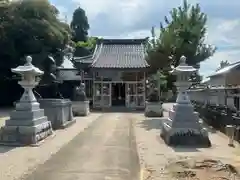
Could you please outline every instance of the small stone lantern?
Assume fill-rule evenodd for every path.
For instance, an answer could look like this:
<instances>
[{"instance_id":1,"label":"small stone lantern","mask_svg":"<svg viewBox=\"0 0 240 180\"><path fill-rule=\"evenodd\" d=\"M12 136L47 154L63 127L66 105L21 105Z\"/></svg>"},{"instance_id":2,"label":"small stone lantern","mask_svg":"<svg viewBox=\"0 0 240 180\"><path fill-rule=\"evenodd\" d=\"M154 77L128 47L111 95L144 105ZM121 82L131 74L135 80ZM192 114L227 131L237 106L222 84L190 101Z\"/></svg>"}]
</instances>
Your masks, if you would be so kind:
<instances>
[{"instance_id":1,"label":"small stone lantern","mask_svg":"<svg viewBox=\"0 0 240 180\"><path fill-rule=\"evenodd\" d=\"M168 145L173 146L185 145L202 146L207 147L211 146L210 140L209 140L207 131L201 125L199 122L198 112L194 112L194 109L189 99L187 91L191 84L189 80L191 74L196 71L196 69L186 64L186 57L182 56L180 59L180 64L170 72L177 76L177 80L175 84L178 90L178 94L176 102L173 107L169 112L169 117L167 121L163 123L161 134L161 136L165 141Z\"/></svg>"},{"instance_id":2,"label":"small stone lantern","mask_svg":"<svg viewBox=\"0 0 240 180\"><path fill-rule=\"evenodd\" d=\"M27 145L36 144L47 137L52 134L52 128L51 123L44 114L44 110L39 108L39 104L36 99L34 95L32 90L38 83L37 77L43 74L44 72L32 65L32 57L27 55L26 59L27 63L23 66L19 66L16 68L12 68L12 72L22 75L21 81L18 83L24 88L24 92L21 98L17 104L16 102L16 108L10 115L10 119L5 122L5 126L1 129L0 134L0 142L3 144L12 144Z\"/></svg>"}]
</instances>

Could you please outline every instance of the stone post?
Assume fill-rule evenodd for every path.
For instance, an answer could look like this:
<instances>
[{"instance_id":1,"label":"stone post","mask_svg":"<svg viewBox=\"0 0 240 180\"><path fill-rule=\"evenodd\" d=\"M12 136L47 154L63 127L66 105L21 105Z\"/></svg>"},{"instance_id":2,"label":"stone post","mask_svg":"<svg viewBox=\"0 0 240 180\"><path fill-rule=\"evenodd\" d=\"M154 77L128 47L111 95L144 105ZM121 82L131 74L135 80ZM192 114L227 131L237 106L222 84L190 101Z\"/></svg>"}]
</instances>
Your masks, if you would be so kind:
<instances>
[{"instance_id":1,"label":"stone post","mask_svg":"<svg viewBox=\"0 0 240 180\"><path fill-rule=\"evenodd\" d=\"M234 147L234 142L235 128L233 125L227 125L226 128L226 134L228 135L229 139L228 146L233 147Z\"/></svg>"}]
</instances>

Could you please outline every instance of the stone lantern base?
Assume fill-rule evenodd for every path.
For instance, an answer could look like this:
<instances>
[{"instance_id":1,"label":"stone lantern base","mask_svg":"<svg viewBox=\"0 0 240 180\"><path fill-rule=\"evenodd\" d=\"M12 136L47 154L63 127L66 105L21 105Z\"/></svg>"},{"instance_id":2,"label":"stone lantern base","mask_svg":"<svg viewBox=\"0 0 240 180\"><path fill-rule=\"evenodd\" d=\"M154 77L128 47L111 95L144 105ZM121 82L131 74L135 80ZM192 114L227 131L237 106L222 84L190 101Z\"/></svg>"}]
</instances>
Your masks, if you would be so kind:
<instances>
[{"instance_id":1,"label":"stone lantern base","mask_svg":"<svg viewBox=\"0 0 240 180\"><path fill-rule=\"evenodd\" d=\"M73 114L76 116L85 116L89 115L90 111L89 105L89 101L74 101L72 102L73 104Z\"/></svg>"},{"instance_id":2,"label":"stone lantern base","mask_svg":"<svg viewBox=\"0 0 240 180\"><path fill-rule=\"evenodd\" d=\"M10 115L10 119L5 121L5 126L1 128L0 133L0 144L5 145L36 145L41 141L53 134L52 127L51 123L44 114L44 110L39 108L39 103L37 102L20 102L16 104L16 110L12 111Z\"/></svg>"},{"instance_id":3,"label":"stone lantern base","mask_svg":"<svg viewBox=\"0 0 240 180\"><path fill-rule=\"evenodd\" d=\"M162 102L150 102L146 101L145 104L145 113L144 113L146 117L162 117L163 115L163 113Z\"/></svg>"},{"instance_id":4,"label":"stone lantern base","mask_svg":"<svg viewBox=\"0 0 240 180\"><path fill-rule=\"evenodd\" d=\"M161 136L164 140L167 145L172 146L185 146L206 147L210 147L211 143L208 136L207 130L203 128L199 122L198 113L194 112L193 107L190 103L188 104L174 104L173 109L169 111L169 117L167 121L162 124Z\"/></svg>"},{"instance_id":5,"label":"stone lantern base","mask_svg":"<svg viewBox=\"0 0 240 180\"><path fill-rule=\"evenodd\" d=\"M68 99L51 99L48 98L44 99L38 99L38 101L40 104L40 108L44 109L45 114L50 122L51 122L53 130L62 129L69 127L74 124L76 123L76 119L73 118L72 109L72 102Z\"/></svg>"}]
</instances>

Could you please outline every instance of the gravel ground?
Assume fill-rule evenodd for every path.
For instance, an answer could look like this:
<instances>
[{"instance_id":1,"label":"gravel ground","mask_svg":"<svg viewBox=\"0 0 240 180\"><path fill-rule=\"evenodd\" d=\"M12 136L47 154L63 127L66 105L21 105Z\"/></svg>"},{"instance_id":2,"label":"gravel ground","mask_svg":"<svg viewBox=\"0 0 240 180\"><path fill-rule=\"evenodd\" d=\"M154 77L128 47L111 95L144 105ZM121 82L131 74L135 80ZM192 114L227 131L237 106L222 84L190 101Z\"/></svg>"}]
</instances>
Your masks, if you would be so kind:
<instances>
[{"instance_id":1,"label":"gravel ground","mask_svg":"<svg viewBox=\"0 0 240 180\"><path fill-rule=\"evenodd\" d=\"M191 158L196 159L210 159L219 160L224 163L231 164L240 169L240 149L238 145L234 148L228 147L228 139L223 135L217 132L209 132L210 139L213 145L211 148L197 148L199 149L191 148L173 148L166 146L164 142L160 137L160 131L161 121L168 116L168 112L164 112L164 118L145 118L142 114L138 114L132 115L132 118L135 119L135 127L136 141L137 143L139 156L141 164L142 174L141 180L172 180L174 179L169 172L165 169L166 165L175 161L177 162L181 159L186 159ZM168 105L167 110L170 105Z\"/></svg>"},{"instance_id":2,"label":"gravel ground","mask_svg":"<svg viewBox=\"0 0 240 180\"><path fill-rule=\"evenodd\" d=\"M92 113L87 117L82 117L76 118L77 120L76 124L66 129L62 130L55 131L55 136L49 138L45 140L41 146L37 147L27 147L15 148L0 146L0 180L21 180L23 175L28 174L34 171L38 165L42 164L58 151L82 131L90 125L90 124L103 114L99 113ZM3 124L1 121L1 125Z\"/></svg>"}]
</instances>

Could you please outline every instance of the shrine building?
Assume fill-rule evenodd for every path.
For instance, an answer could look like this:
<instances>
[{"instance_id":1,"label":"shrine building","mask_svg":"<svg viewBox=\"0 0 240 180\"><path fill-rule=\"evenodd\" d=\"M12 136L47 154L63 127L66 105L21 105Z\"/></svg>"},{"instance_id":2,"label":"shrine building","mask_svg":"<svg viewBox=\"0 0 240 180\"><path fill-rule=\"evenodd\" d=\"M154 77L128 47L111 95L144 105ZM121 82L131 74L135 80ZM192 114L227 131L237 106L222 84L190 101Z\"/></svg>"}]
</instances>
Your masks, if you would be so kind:
<instances>
[{"instance_id":1,"label":"shrine building","mask_svg":"<svg viewBox=\"0 0 240 180\"><path fill-rule=\"evenodd\" d=\"M78 72L80 71L80 78L78 81L84 82L86 86L86 95L91 102L93 107L97 108L100 107L125 106L131 108L144 108L146 96L145 93L146 73L149 66L145 59L146 55L146 43L148 42L148 38L143 39L99 39L92 55L84 57L74 57ZM69 64L65 71L64 67L62 67L61 74L65 74L65 80L62 78L63 81L76 81L76 78L79 77L79 73L73 78L67 78L66 72L72 75L77 70L72 66L72 71L70 71Z\"/></svg>"}]
</instances>

